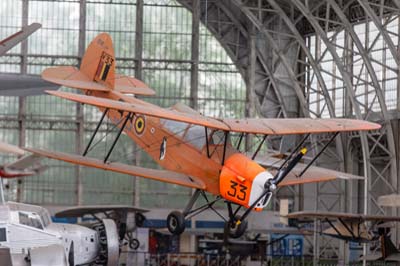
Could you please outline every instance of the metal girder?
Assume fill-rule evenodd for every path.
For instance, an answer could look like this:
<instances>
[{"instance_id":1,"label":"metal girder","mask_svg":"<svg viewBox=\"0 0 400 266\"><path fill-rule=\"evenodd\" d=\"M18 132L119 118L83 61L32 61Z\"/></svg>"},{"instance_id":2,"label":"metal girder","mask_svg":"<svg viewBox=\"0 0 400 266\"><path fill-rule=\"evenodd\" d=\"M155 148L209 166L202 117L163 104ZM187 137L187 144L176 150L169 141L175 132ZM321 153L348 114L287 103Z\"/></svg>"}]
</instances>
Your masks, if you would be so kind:
<instances>
[{"instance_id":1,"label":"metal girder","mask_svg":"<svg viewBox=\"0 0 400 266\"><path fill-rule=\"evenodd\" d=\"M398 56L397 55L397 49L388 33L383 26L381 22L382 22L382 16L379 20L379 18L375 13L371 7L368 1L364 0L357 0L360 5L364 10L365 12L371 19L387 44L392 56L396 62L397 66L400 64L400 61ZM380 5L381 14L383 14L383 8L385 7L384 5Z\"/></svg>"},{"instance_id":2,"label":"metal girder","mask_svg":"<svg viewBox=\"0 0 400 266\"><path fill-rule=\"evenodd\" d=\"M299 47L305 55L317 78L318 83L322 92L322 97L325 101L331 118L336 116L333 104L318 64L309 50L304 39L299 32L292 20L274 0L267 0L271 7L268 9L263 9L263 12L276 12L275 16L276 20L282 20L286 23L289 32L272 32L272 34L284 34L295 40L298 44ZM335 183L317 185L320 191L326 188L330 195L330 200L334 202L326 203L323 197L318 197L317 200L326 209L332 211L337 206L339 206L339 210L343 212L344 204L344 197L343 182L333 182ZM262 15L261 15L250 7L242 5L242 9L245 10L246 14L249 18L266 37L269 37L271 30L268 24L262 21ZM344 170L343 144L341 138L337 138L336 147L329 148L334 151L332 153L339 163L339 169ZM330 250L335 250L333 245L326 243L338 242L330 240L331 241L324 241L325 245L320 245L321 249L317 253L322 255L329 245ZM308 117L311 113L318 117L322 117L322 113L316 113L311 111L307 112L304 112ZM323 145L321 141L314 141L314 151L316 151L319 143ZM332 161L332 157L326 160L330 162ZM281 55L280 60L286 60ZM309 108L309 105L305 105L304 108ZM269 17L266 13L263 17ZM297 78L293 82L298 83ZM300 101L304 100L304 98L300 97ZM332 199L334 193L336 198ZM303 73L297 73L297 75L301 75ZM280 53L273 48L275 52ZM267 40L271 41L271 37ZM304 94L303 90L300 94ZM338 252L336 255L340 255Z\"/></svg>"},{"instance_id":3,"label":"metal girder","mask_svg":"<svg viewBox=\"0 0 400 266\"><path fill-rule=\"evenodd\" d=\"M274 9L278 13L280 18L285 22L287 26L291 31L295 39L298 43L301 48L309 61L310 66L312 67L314 72L317 77L319 86L321 87L323 93L321 94L324 96L331 117L336 117L335 111L332 102L332 100L329 94L328 89L324 80L319 66L315 60L313 55L310 52L307 46L303 37L297 29L295 25L289 17L283 10L275 0L267 0L268 2Z\"/></svg>"},{"instance_id":4,"label":"metal girder","mask_svg":"<svg viewBox=\"0 0 400 266\"><path fill-rule=\"evenodd\" d=\"M364 119L358 103L356 100L356 94L355 94L350 76L336 51L336 49L329 39L326 30L330 30L329 25L325 25L325 31L321 26L320 22L303 3L299 0L292 0L292 2L296 7L304 16L314 29L316 34L320 37L333 59L343 79L346 91L349 96L351 102L356 116L359 119ZM367 136L365 132L361 132L360 137L362 145L362 153L364 168L364 176L370 176L371 169L369 158L369 149ZM326 20L329 21L330 16L329 9L326 12ZM315 255L319 253L319 251L314 250ZM317 238L316 234L314 238ZM365 213L367 210L365 208Z\"/></svg>"},{"instance_id":5,"label":"metal girder","mask_svg":"<svg viewBox=\"0 0 400 266\"><path fill-rule=\"evenodd\" d=\"M201 13L200 18L203 23L214 35L225 49L244 78L247 74L246 70L250 61L249 33L245 26L236 13L240 13L239 8L232 11L233 7L229 3L229 1L209 1L202 0L200 4ZM254 90L255 90L261 104L265 101L269 104L267 111L263 114L272 117L287 117L287 109L280 91L277 87L277 81L268 65L265 61L261 53L257 48L257 56L255 66L256 77ZM192 1L188 0L177 0L185 7L192 11ZM257 110L260 112L259 105Z\"/></svg>"},{"instance_id":6,"label":"metal girder","mask_svg":"<svg viewBox=\"0 0 400 266\"><path fill-rule=\"evenodd\" d=\"M256 17L253 14L250 9L246 7L242 1L238 0L233 0L233 3L241 9L241 10L247 17L265 37L267 41L267 43L275 54L280 60L280 62L287 72L288 77L291 81L295 91L302 111L303 115L307 117L309 116L309 110L307 107L306 101L304 97L304 92L299 84L295 73L293 69L293 65L290 65L289 61L286 56L282 51L270 32L266 30Z\"/></svg>"},{"instance_id":7,"label":"metal girder","mask_svg":"<svg viewBox=\"0 0 400 266\"><path fill-rule=\"evenodd\" d=\"M396 157L395 145L393 131L391 124L382 90L375 71L369 58L368 52L364 47L355 31L343 12L341 6L340 8L334 0L326 0L341 20L346 30L350 35L359 52L365 66L372 81L375 94L378 100L380 107L381 118L383 122L383 127L381 131L381 134L386 136L386 145L385 145L387 153L386 164L390 166L389 176L393 188L397 188ZM385 181L385 177L379 174L379 171L374 170L375 168L373 164L371 164L372 173L377 173L374 175L368 176L368 191L370 192L374 189L373 182L374 182L373 178ZM372 150L371 148L368 160L371 161L373 148ZM389 194L397 192L397 189L387 191ZM371 204L368 208L368 213L372 213ZM372 197L372 192L367 194ZM366 110L369 113L373 110ZM368 104L372 107L372 102ZM374 142L372 146L377 146ZM372 140L369 136L368 140Z\"/></svg>"}]
</instances>

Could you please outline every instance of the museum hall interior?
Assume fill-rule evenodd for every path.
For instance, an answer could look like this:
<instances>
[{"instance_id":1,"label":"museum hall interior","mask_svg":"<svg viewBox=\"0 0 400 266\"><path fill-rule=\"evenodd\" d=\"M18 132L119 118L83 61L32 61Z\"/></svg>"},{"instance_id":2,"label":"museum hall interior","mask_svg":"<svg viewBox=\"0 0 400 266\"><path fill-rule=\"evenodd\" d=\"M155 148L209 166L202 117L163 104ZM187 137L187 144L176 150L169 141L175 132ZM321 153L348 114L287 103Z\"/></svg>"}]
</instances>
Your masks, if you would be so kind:
<instances>
[{"instance_id":1,"label":"museum hall interior","mask_svg":"<svg viewBox=\"0 0 400 266\"><path fill-rule=\"evenodd\" d=\"M0 0L0 266L144 265L149 266L273 266L400 265L400 0Z\"/></svg>"}]
</instances>

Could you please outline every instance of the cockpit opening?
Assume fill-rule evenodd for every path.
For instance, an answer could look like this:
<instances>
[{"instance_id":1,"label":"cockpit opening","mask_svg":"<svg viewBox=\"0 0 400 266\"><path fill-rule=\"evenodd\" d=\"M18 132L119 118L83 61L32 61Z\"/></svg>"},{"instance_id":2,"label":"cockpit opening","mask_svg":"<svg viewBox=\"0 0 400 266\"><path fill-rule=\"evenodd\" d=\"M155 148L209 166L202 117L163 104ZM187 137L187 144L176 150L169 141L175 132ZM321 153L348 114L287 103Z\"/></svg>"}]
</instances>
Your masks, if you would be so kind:
<instances>
[{"instance_id":1,"label":"cockpit opening","mask_svg":"<svg viewBox=\"0 0 400 266\"><path fill-rule=\"evenodd\" d=\"M19 214L19 223L23 225L24 225L38 229L43 230L43 225L42 223L39 215L35 213L29 213L21 212L21 211L17 214Z\"/></svg>"}]
</instances>

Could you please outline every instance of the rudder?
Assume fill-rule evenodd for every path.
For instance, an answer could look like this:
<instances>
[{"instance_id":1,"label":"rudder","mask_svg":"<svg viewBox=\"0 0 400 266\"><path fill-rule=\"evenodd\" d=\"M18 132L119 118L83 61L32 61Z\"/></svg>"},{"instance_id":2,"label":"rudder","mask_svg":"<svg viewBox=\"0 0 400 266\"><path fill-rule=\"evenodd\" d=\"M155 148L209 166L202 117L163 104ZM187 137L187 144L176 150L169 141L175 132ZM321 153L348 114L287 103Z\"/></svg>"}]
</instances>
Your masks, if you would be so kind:
<instances>
[{"instance_id":1,"label":"rudder","mask_svg":"<svg viewBox=\"0 0 400 266\"><path fill-rule=\"evenodd\" d=\"M112 40L109 34L105 33L101 33L90 43L82 59L80 70L84 74L91 79L99 83L106 85L109 89L113 89L115 85L115 58Z\"/></svg>"},{"instance_id":2,"label":"rudder","mask_svg":"<svg viewBox=\"0 0 400 266\"><path fill-rule=\"evenodd\" d=\"M110 90L114 90L120 93L137 95L154 95L155 91L150 88L144 83L136 78L115 74L116 64L112 40L109 34L105 33L101 33L90 43L82 59L81 67L78 69L72 66L66 66L47 68L42 73L42 78L47 81L64 86L84 90L109 92Z\"/></svg>"}]
</instances>

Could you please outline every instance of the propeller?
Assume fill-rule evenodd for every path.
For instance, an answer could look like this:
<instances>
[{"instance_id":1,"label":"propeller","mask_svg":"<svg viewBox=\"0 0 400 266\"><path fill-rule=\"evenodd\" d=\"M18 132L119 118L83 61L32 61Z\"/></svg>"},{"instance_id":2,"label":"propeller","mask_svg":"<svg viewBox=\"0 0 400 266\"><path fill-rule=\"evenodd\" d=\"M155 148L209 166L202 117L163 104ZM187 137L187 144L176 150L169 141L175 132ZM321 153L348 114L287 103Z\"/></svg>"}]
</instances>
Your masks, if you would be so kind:
<instances>
[{"instance_id":1,"label":"propeller","mask_svg":"<svg viewBox=\"0 0 400 266\"><path fill-rule=\"evenodd\" d=\"M264 185L264 191L252 204L244 213L240 219L236 221L236 225L240 225L243 220L245 219L261 200L265 197L264 202L265 203L272 197L272 193L276 190L279 184L297 164L307 152L307 148L302 148L293 158L289 158L282 166L273 178L266 181Z\"/></svg>"}]
</instances>

